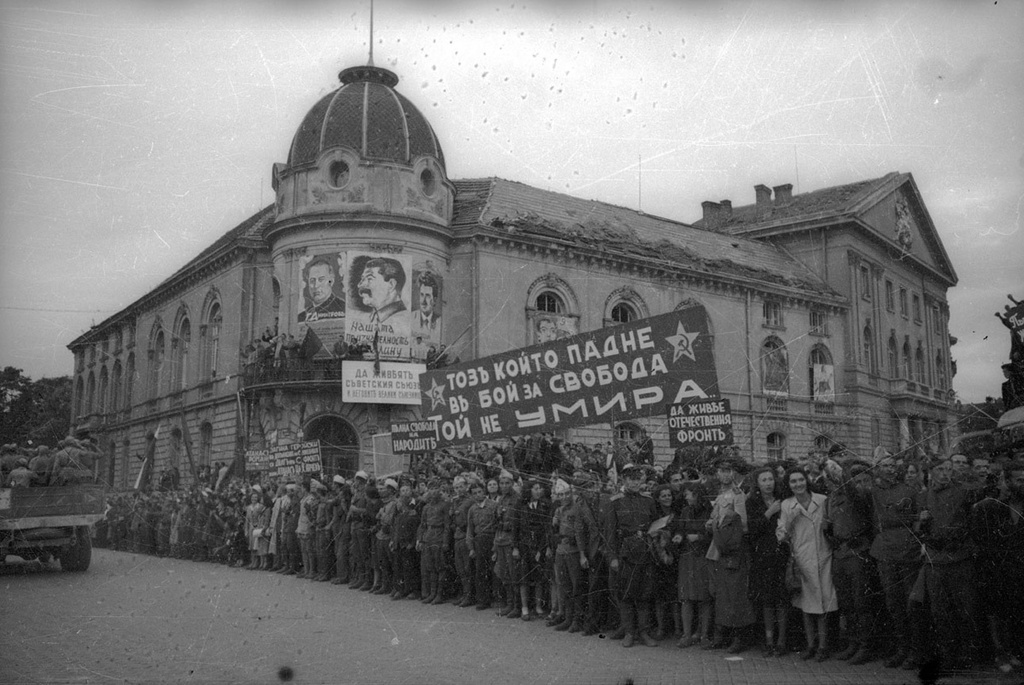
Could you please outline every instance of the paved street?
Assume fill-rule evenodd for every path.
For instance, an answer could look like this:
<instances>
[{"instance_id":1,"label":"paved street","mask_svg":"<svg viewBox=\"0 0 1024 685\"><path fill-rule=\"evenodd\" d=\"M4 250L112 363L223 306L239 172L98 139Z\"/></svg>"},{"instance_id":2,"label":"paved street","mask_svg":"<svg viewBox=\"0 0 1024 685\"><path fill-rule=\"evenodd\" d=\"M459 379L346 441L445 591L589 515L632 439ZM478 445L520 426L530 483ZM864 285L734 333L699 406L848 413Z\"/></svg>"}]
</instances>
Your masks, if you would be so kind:
<instances>
[{"instance_id":1,"label":"paved street","mask_svg":"<svg viewBox=\"0 0 1024 685\"><path fill-rule=\"evenodd\" d=\"M402 601L280 575L106 550L94 550L93 565L86 574L64 574L51 567L7 568L0 577L0 683L166 683L279 683L281 667L291 667L294 683L484 683L488 685L546 683L678 683L841 684L918 682L916 674L885 669L879 664L854 667L837 661L807 665L796 658L764 659L754 650L730 661L721 651L678 650L668 640L660 647L623 649L620 642L556 632L540 623L498 618L495 613Z\"/></svg>"}]
</instances>

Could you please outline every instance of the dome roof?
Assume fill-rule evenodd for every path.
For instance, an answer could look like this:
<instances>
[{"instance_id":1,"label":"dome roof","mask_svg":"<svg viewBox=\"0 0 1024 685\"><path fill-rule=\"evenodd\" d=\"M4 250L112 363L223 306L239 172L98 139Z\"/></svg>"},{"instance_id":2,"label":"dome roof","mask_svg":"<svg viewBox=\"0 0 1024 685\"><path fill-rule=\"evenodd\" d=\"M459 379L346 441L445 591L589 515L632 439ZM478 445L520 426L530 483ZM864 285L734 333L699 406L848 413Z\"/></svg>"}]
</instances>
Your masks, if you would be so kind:
<instances>
[{"instance_id":1,"label":"dome roof","mask_svg":"<svg viewBox=\"0 0 1024 685\"><path fill-rule=\"evenodd\" d=\"M410 164L419 155L431 155L444 167L443 152L430 124L413 104L394 89L399 77L389 70L372 66L358 66L345 69L338 75L343 85L317 102L305 117L294 138L289 152L288 167L314 162L323 151L340 146L351 148L364 158Z\"/></svg>"}]
</instances>

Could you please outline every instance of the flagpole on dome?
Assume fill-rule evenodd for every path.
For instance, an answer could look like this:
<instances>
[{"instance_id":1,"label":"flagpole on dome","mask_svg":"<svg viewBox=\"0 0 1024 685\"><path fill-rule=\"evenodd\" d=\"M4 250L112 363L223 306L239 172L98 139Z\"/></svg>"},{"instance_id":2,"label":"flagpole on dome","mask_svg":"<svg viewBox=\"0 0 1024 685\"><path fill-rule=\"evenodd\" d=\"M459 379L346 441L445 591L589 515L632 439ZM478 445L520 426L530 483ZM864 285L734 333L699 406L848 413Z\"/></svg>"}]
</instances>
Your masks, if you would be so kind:
<instances>
[{"instance_id":1,"label":"flagpole on dome","mask_svg":"<svg viewBox=\"0 0 1024 685\"><path fill-rule=\"evenodd\" d=\"M373 0L370 0L370 25L369 48L369 53L368 66L374 66L373 57L373 29L374 23Z\"/></svg>"}]
</instances>

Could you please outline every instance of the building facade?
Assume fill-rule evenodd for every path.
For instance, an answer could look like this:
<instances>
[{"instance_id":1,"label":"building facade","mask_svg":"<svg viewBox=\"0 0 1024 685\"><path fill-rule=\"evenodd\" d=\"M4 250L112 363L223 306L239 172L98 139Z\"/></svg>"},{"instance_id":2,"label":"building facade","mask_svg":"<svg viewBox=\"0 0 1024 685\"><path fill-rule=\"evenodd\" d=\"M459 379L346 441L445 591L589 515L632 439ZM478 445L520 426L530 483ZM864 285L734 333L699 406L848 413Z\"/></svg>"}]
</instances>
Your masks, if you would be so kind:
<instances>
[{"instance_id":1,"label":"building facade","mask_svg":"<svg viewBox=\"0 0 1024 685\"><path fill-rule=\"evenodd\" d=\"M139 471L148 433L156 435L156 471L176 466L187 479L189 466L231 461L249 450L320 439L327 470L348 473L371 465L371 440L397 422L420 418L416 375L429 365L475 358L671 311L694 301L703 306L713 343L721 393L732 405L736 443L750 459L789 457L838 444L865 455L876 446L944 448L952 421L947 292L956 277L909 173L794 196L788 186L756 188L757 203L733 210L730 202L704 202L704 219L691 225L496 178L450 180L441 145L428 121L396 88L399 78L385 69L368 66L343 70L340 87L314 104L295 134L286 162L273 166L276 201L230 231L152 291L75 340L74 429L97 437L105 457L103 475L114 487L127 487ZM629 439L643 428L654 438L659 460L671 459L664 419L652 418L567 429L562 438L590 443ZM397 379L394 391L368 390L368 368Z\"/></svg>"}]
</instances>

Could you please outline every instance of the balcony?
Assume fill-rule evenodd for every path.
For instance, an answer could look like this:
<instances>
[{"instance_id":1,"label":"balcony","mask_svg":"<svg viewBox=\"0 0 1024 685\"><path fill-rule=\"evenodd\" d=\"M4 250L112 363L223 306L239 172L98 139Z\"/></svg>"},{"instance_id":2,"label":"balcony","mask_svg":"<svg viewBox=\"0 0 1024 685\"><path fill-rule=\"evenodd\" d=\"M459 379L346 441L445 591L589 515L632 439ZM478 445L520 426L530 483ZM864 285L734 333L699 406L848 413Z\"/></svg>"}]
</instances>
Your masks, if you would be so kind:
<instances>
[{"instance_id":1,"label":"balcony","mask_svg":"<svg viewBox=\"0 0 1024 685\"><path fill-rule=\"evenodd\" d=\"M766 413L786 413L788 410L788 398L781 396L766 396Z\"/></svg>"},{"instance_id":2,"label":"balcony","mask_svg":"<svg viewBox=\"0 0 1024 685\"><path fill-rule=\"evenodd\" d=\"M244 365L241 377L241 388L249 388L262 385L291 384L318 385L340 384L342 380L342 369L344 360L373 361L373 354L352 354L344 358L304 359L300 358L259 360ZM442 368L449 363L446 355L442 354L440 358L428 358L424 360L404 360L426 363L428 369Z\"/></svg>"},{"instance_id":3,"label":"balcony","mask_svg":"<svg viewBox=\"0 0 1024 685\"><path fill-rule=\"evenodd\" d=\"M242 387L248 387L268 384L293 383L341 382L342 377L342 360L332 358L310 360L296 359L260 361L245 365L242 375Z\"/></svg>"},{"instance_id":4,"label":"balcony","mask_svg":"<svg viewBox=\"0 0 1024 685\"><path fill-rule=\"evenodd\" d=\"M817 416L835 416L835 404L830 402L813 402L813 414Z\"/></svg>"}]
</instances>

